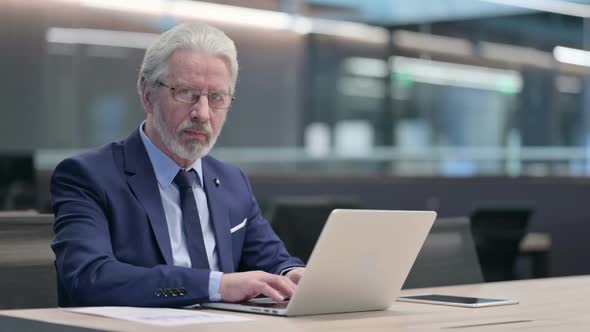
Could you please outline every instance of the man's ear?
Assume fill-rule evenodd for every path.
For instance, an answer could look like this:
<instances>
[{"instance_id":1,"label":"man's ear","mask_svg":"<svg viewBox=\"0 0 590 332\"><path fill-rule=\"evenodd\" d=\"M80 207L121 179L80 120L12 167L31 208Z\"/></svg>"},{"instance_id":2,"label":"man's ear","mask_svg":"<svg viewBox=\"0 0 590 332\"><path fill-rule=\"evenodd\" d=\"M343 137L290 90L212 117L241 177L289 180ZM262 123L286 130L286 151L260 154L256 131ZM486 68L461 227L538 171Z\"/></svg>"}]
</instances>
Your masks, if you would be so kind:
<instances>
[{"instance_id":1,"label":"man's ear","mask_svg":"<svg viewBox=\"0 0 590 332\"><path fill-rule=\"evenodd\" d=\"M151 86L152 85L149 85L145 79L142 79L141 84L141 92L140 97L143 108L146 113L151 114L152 114L154 107L154 99L155 97L153 93L154 92Z\"/></svg>"}]
</instances>

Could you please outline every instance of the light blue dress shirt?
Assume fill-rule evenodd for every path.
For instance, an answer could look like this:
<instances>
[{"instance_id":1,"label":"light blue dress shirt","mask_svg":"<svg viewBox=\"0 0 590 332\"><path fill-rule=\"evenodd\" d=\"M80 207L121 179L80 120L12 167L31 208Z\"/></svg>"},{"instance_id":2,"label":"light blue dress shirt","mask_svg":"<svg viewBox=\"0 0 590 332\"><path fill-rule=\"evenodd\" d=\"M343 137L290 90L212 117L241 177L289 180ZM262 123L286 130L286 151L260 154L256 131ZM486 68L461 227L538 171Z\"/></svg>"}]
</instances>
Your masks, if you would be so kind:
<instances>
[{"instance_id":1,"label":"light blue dress shirt","mask_svg":"<svg viewBox=\"0 0 590 332\"><path fill-rule=\"evenodd\" d=\"M143 129L145 121L140 126L140 135L149 157L158 182L158 186L165 214L171 246L173 259L173 265L191 268L191 262L183 230L179 191L173 180L181 168L178 164L159 149L149 138ZM219 269L216 243L210 219L206 196L202 187L195 181L192 187L197 206L208 260L211 271L209 281L209 301L221 301L221 296L219 291L222 273ZM198 159L189 167L183 169L187 171L194 169L200 178L200 183L203 183L202 159Z\"/></svg>"}]
</instances>

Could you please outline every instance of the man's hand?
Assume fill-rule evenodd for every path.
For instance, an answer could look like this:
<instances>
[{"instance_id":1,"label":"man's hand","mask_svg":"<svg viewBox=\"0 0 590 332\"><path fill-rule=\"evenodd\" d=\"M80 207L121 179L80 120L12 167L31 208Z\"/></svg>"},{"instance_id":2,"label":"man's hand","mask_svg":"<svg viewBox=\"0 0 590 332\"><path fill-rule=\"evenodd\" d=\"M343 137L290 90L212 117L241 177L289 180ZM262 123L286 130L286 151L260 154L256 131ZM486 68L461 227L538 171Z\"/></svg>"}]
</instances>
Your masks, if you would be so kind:
<instances>
[{"instance_id":1,"label":"man's hand","mask_svg":"<svg viewBox=\"0 0 590 332\"><path fill-rule=\"evenodd\" d=\"M228 302L238 302L250 299L262 294L271 298L276 301L282 301L292 296L297 285L287 277L272 274L261 271L250 271L252 272L231 273L222 275L220 287L220 293L223 301Z\"/></svg>"},{"instance_id":2,"label":"man's hand","mask_svg":"<svg viewBox=\"0 0 590 332\"><path fill-rule=\"evenodd\" d=\"M293 282L293 283L298 284L303 275L305 271L305 268L296 268L291 270L285 275L285 276Z\"/></svg>"}]
</instances>

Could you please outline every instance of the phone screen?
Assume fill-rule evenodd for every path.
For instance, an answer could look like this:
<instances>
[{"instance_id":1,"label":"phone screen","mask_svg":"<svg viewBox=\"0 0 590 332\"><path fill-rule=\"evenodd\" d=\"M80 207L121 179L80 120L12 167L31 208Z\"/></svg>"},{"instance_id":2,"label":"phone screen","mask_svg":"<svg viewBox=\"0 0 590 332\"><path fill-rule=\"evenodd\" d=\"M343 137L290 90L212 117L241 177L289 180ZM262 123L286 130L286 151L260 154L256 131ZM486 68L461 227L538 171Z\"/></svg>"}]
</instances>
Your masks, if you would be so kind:
<instances>
[{"instance_id":1,"label":"phone screen","mask_svg":"<svg viewBox=\"0 0 590 332\"><path fill-rule=\"evenodd\" d=\"M421 300L432 301L445 302L467 304L475 304L490 303L494 302L503 301L503 300L484 298L465 297L459 296L440 295L432 294L427 295L407 296L401 297L403 298Z\"/></svg>"}]
</instances>

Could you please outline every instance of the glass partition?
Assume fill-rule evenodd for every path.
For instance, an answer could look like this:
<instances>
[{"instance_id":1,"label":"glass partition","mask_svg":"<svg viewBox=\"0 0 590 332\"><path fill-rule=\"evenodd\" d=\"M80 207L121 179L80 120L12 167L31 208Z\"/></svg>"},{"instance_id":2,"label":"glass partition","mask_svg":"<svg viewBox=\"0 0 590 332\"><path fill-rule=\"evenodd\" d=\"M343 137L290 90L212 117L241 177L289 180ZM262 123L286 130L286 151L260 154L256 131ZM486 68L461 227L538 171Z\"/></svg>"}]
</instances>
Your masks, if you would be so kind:
<instances>
[{"instance_id":1,"label":"glass partition","mask_svg":"<svg viewBox=\"0 0 590 332\"><path fill-rule=\"evenodd\" d=\"M224 29L237 43L241 65L236 100L213 155L238 165L251 174L372 174L402 176L511 176L528 175L587 176L590 172L590 149L588 105L588 68L590 61L582 18L541 12L520 12L512 15L445 20L430 23L376 26L364 23L312 17L281 11L281 7L257 4L257 9L238 7L244 3L225 1L221 3L177 0L136 2L51 0L21 2L0 0L0 40L4 46L0 63L3 106L0 127L0 152L34 152L37 168L50 171L60 159L83 150L125 138L145 117L135 89L136 76L145 48L161 32L181 21L204 21ZM218 14L201 16L204 11Z\"/></svg>"}]
</instances>

